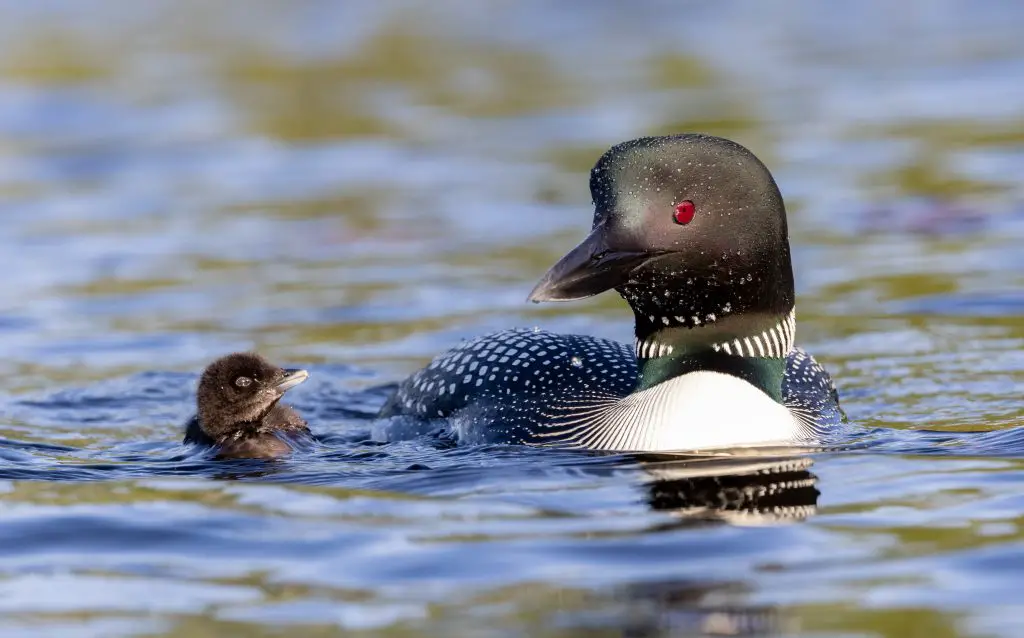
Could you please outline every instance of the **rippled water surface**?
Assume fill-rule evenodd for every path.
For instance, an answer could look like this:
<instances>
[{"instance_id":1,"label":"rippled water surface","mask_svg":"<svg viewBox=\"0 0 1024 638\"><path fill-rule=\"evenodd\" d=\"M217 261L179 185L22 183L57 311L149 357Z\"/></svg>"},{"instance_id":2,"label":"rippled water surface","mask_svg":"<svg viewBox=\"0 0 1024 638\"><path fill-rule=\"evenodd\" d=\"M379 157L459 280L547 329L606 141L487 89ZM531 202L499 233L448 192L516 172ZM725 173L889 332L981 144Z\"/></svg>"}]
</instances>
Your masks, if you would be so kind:
<instances>
[{"instance_id":1,"label":"rippled water surface","mask_svg":"<svg viewBox=\"0 0 1024 638\"><path fill-rule=\"evenodd\" d=\"M249 635L642 636L698 634L951 637L1024 635L1024 317L1024 8L1010 1L909 3L512 1L476 2L20 2L0 2L0 353L0 632L11 635ZM610 456L498 447L450 449L428 441L374 444L370 417L386 396L387 386L463 337L517 325L630 339L632 315L614 295L571 304L532 306L523 301L536 278L590 228L586 171L606 146L639 135L681 131L723 134L748 146L772 168L787 199L798 284L799 340L831 369L852 421L865 428L850 450L812 455L714 459ZM199 369L222 353L247 347L312 371L311 380L289 394L321 439L317 449L277 462L215 462L179 442Z\"/></svg>"}]
</instances>

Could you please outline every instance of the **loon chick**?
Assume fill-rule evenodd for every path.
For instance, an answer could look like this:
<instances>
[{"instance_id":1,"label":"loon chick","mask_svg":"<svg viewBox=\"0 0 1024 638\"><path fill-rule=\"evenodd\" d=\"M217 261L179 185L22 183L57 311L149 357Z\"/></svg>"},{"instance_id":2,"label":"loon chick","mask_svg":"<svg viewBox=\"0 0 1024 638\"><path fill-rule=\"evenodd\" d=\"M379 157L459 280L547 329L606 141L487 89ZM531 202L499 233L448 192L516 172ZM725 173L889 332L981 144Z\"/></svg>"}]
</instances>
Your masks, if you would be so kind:
<instances>
[{"instance_id":1,"label":"loon chick","mask_svg":"<svg viewBox=\"0 0 1024 638\"><path fill-rule=\"evenodd\" d=\"M289 453L292 448L288 440L311 436L307 424L295 410L279 403L285 392L309 378L306 370L278 368L256 353L234 353L215 360L203 372L197 389L197 414L187 425L184 441L218 448L218 458L275 458Z\"/></svg>"},{"instance_id":2,"label":"loon chick","mask_svg":"<svg viewBox=\"0 0 1024 638\"><path fill-rule=\"evenodd\" d=\"M560 335L537 330L509 330L473 339L444 354L404 381L380 412L380 417L406 417L384 421L378 436L399 439L410 420L447 419L443 426L461 442L518 443L619 451L672 451L760 445L811 444L844 419L831 377L811 356L795 346L794 284L784 201L770 172L749 150L730 140L697 134L640 138L613 146L598 160L589 177L595 211L591 233L547 272L528 297L534 302L576 300L615 289L634 310L635 346L581 335Z\"/></svg>"}]
</instances>

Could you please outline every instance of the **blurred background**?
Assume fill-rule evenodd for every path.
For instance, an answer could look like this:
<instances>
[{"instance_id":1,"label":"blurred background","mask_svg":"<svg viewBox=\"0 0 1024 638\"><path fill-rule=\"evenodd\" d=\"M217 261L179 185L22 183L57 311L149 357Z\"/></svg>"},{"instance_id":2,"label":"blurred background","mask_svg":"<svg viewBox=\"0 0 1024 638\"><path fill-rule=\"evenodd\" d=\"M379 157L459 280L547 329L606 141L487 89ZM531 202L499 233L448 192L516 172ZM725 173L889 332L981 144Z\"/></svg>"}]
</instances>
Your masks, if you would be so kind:
<instances>
[{"instance_id":1,"label":"blurred background","mask_svg":"<svg viewBox=\"0 0 1024 638\"><path fill-rule=\"evenodd\" d=\"M689 613L713 605L766 605L816 634L908 636L1019 635L1017 576L1023 557L1018 433L1024 414L1024 107L1024 6L1009 1L715 2L575 0L119 1L0 0L0 394L2 450L0 632L46 631L76 635L226 635L454 632L452 618L476 618L475 635L620 635L640 614L650 635L709 626L706 615L663 623L665 603ZM820 459L818 515L794 527L664 532L660 516L637 500L638 477L626 470L583 473L573 460L367 443L368 419L383 396L363 389L395 380L464 337L516 325L631 339L631 314L614 294L574 304L531 306L524 299L537 278L590 228L587 170L607 146L637 136L688 131L724 135L750 148L772 169L787 200L798 287L799 339L832 371L854 422L890 429L874 460ZM178 444L197 372L213 357L247 347L314 372L295 398L326 441L324 451L277 468L276 480L211 481ZM908 437L918 430L992 431L983 438L922 441ZM685 579L669 596L649 583Z\"/></svg>"}]
</instances>

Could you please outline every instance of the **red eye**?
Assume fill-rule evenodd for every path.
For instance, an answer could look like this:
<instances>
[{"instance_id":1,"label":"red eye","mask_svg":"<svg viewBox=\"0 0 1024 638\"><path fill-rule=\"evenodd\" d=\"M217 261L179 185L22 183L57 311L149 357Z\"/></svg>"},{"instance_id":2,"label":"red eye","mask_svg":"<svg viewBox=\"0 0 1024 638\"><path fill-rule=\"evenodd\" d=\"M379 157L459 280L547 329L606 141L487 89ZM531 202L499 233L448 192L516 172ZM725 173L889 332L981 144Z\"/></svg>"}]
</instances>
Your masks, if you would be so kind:
<instances>
[{"instance_id":1,"label":"red eye","mask_svg":"<svg viewBox=\"0 0 1024 638\"><path fill-rule=\"evenodd\" d=\"M695 213L695 207L692 201L687 200L675 205L673 218L676 223L681 225L685 225L689 223L693 220Z\"/></svg>"}]
</instances>

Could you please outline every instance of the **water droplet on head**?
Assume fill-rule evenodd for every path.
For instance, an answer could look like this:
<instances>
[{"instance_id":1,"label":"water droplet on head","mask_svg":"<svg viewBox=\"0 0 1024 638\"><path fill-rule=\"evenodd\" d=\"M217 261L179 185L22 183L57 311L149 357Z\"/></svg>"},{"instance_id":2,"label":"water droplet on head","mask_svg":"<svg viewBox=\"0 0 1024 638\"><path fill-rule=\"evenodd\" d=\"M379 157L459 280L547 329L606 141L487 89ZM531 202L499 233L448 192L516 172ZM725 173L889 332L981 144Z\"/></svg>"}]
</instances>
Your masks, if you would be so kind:
<instances>
[{"instance_id":1,"label":"water droplet on head","mask_svg":"<svg viewBox=\"0 0 1024 638\"><path fill-rule=\"evenodd\" d=\"M573 356L570 360L570 364L574 367L578 368L583 366L583 362L582 361L579 357L575 356Z\"/></svg>"}]
</instances>

